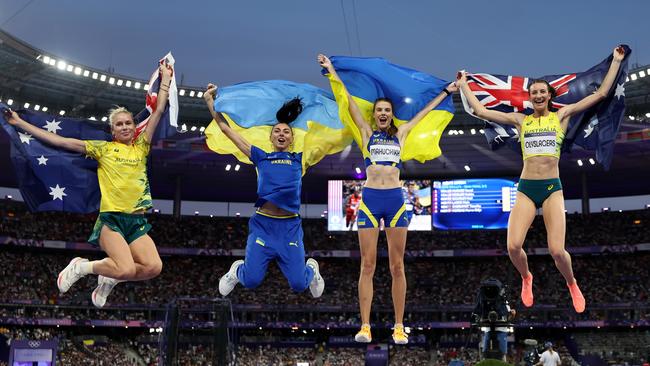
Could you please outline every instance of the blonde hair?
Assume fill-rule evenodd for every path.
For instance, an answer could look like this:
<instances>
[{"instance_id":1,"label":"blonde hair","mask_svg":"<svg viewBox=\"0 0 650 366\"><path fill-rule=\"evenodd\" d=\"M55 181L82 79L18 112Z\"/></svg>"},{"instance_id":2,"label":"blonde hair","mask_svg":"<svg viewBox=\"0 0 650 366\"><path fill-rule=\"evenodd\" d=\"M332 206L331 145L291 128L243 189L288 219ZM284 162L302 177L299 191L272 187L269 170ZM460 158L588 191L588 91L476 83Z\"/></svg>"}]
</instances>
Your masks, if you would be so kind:
<instances>
[{"instance_id":1,"label":"blonde hair","mask_svg":"<svg viewBox=\"0 0 650 366\"><path fill-rule=\"evenodd\" d=\"M133 118L133 114L124 107L116 106L113 109L109 110L109 124L112 130L113 124L115 119L118 114L125 113L131 116L132 120Z\"/></svg>"}]
</instances>

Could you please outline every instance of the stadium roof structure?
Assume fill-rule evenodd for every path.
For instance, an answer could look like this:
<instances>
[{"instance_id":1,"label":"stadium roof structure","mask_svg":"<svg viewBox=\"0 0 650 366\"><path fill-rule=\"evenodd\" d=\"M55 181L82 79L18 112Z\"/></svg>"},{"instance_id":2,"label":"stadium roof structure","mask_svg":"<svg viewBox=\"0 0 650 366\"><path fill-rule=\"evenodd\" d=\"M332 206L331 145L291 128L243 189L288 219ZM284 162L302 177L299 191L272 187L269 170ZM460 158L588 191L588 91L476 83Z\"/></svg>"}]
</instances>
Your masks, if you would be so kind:
<instances>
[{"instance_id":1,"label":"stadium roof structure","mask_svg":"<svg viewBox=\"0 0 650 366\"><path fill-rule=\"evenodd\" d=\"M74 63L34 47L0 29L0 99L4 104L10 101L15 109L25 108L72 117L104 119L109 109L116 105L124 106L133 111L139 111L143 107L147 75L133 77ZM179 124L186 124L186 131L160 143L153 149L149 166L152 191L157 198L172 199L180 181L182 199L193 200L254 202L256 185L254 169L250 166L238 163L234 157L214 154L206 148L202 129L210 120L202 98L202 87L179 85ZM578 198L582 196L583 178L590 197L650 194L650 166L650 65L631 69L625 86L627 117L621 127L611 168L608 172L596 163L592 164L595 154L578 148L562 156L560 167L566 198ZM443 156L425 164L410 161L403 164L402 178L439 179L481 177L517 177L521 171L522 161L520 155L506 148L491 152L481 131L483 122L465 113L458 95L453 95L456 112L441 141ZM363 160L358 147L352 146L350 150L324 159L321 163L310 169L303 179L303 201L321 203L326 202L327 179L355 179L357 167L363 169ZM9 144L6 134L0 134L0 187L16 187L17 183L9 157Z\"/></svg>"}]
</instances>

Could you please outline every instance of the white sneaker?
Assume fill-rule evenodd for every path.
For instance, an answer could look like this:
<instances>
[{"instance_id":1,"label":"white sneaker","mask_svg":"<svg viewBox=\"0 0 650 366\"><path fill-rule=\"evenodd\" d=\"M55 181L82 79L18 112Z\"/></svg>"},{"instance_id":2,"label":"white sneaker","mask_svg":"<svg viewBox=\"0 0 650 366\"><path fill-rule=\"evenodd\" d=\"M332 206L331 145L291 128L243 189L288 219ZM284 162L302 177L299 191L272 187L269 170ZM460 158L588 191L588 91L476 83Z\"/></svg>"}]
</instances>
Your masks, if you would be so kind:
<instances>
[{"instance_id":1,"label":"white sneaker","mask_svg":"<svg viewBox=\"0 0 650 366\"><path fill-rule=\"evenodd\" d=\"M314 298L319 298L322 294L324 290L325 283L321 275L320 275L318 262L314 258L310 258L306 260L306 265L311 267L314 271L314 275L312 280L309 286L311 293Z\"/></svg>"},{"instance_id":2,"label":"white sneaker","mask_svg":"<svg viewBox=\"0 0 650 366\"><path fill-rule=\"evenodd\" d=\"M237 271L240 266L244 264L244 260L237 260L233 262L228 272L220 278L219 285L219 291L222 296L227 296L235 287L239 281L237 275Z\"/></svg>"},{"instance_id":3,"label":"white sneaker","mask_svg":"<svg viewBox=\"0 0 650 366\"><path fill-rule=\"evenodd\" d=\"M105 305L107 298L113 289L120 281L100 275L98 277L98 284L92 293L91 298L93 303L96 308L101 308Z\"/></svg>"},{"instance_id":4,"label":"white sneaker","mask_svg":"<svg viewBox=\"0 0 650 366\"><path fill-rule=\"evenodd\" d=\"M79 264L83 262L88 262L88 260L80 257L76 257L59 273L57 281L57 285L60 293L64 293L68 291L73 284L85 275L79 272Z\"/></svg>"}]
</instances>

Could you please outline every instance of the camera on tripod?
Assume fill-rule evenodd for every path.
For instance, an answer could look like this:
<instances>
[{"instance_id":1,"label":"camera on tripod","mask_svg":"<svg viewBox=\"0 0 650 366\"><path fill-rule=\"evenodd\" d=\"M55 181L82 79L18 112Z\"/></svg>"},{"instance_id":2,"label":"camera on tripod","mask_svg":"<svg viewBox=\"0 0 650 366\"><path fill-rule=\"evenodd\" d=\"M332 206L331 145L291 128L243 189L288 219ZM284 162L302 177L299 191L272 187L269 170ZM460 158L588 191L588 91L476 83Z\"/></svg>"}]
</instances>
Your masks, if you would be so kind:
<instances>
[{"instance_id":1,"label":"camera on tripod","mask_svg":"<svg viewBox=\"0 0 650 366\"><path fill-rule=\"evenodd\" d=\"M513 333L513 322L515 311L510 309L506 296L506 287L497 279L490 278L481 282L481 286L478 293L476 305L471 317L471 326L479 329L481 333L481 346L480 346L482 358L487 358L505 360L505 356L507 352L507 335Z\"/></svg>"}]
</instances>

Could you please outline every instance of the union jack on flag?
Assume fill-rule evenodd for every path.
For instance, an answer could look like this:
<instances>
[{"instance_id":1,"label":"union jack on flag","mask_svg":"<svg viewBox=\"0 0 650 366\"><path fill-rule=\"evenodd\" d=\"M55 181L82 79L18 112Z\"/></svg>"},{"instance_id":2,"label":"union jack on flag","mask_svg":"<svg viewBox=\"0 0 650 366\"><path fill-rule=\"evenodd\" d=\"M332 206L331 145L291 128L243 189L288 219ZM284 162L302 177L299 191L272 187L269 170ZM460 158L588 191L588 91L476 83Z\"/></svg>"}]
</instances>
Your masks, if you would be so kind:
<instances>
[{"instance_id":1,"label":"union jack on flag","mask_svg":"<svg viewBox=\"0 0 650 366\"><path fill-rule=\"evenodd\" d=\"M157 138L163 138L172 135L178 128L178 92L175 77L172 77L168 95L168 102L165 110L158 125ZM152 74L149 80L145 103L145 108L137 114L134 118L137 124L134 139L147 127L150 115L157 109L157 97L160 86L161 76L157 68ZM174 67L175 60L170 52L159 61L159 65L165 64Z\"/></svg>"},{"instance_id":2,"label":"union jack on flag","mask_svg":"<svg viewBox=\"0 0 650 366\"><path fill-rule=\"evenodd\" d=\"M532 109L532 105L529 100L528 89L529 83L532 79L526 77L514 76L508 76L485 74L470 74L468 77L468 84L481 103L487 108L504 112L523 112L527 109ZM566 105L566 103L559 103L556 99L569 93L568 83L576 79L576 74L567 74L553 80L547 80L555 89L557 93L553 106L558 109Z\"/></svg>"},{"instance_id":3,"label":"union jack on flag","mask_svg":"<svg viewBox=\"0 0 650 366\"><path fill-rule=\"evenodd\" d=\"M552 103L553 108L558 109L577 102L596 91L607 73L612 59L612 55L585 72L543 76L538 78L480 73L468 74L468 85L476 97L486 108L507 113L516 112L527 114L532 114L532 105L529 100L528 87L531 81L537 79L545 80L556 89L557 94ZM627 74L627 61L631 52L630 48L624 44L626 55L613 86L607 98L595 106L571 118L563 146L563 151L569 151L574 143L588 150L595 150L597 160L608 168L612 158L613 146L625 110L624 97L624 85ZM504 125L486 120L485 135L492 149L497 149L506 144L521 153L518 131L514 126ZM461 98L466 112L475 115L467 102L465 97L461 92Z\"/></svg>"},{"instance_id":4,"label":"union jack on flag","mask_svg":"<svg viewBox=\"0 0 650 366\"><path fill-rule=\"evenodd\" d=\"M0 130L5 130L11 143L11 158L22 198L31 211L62 211L84 213L90 213L99 210L100 192L97 180L97 162L80 154L57 148L37 140L31 134L21 131L8 123L0 113ZM16 111L24 121L64 137L85 140L109 140L113 137L108 131L108 125L100 121L71 118L27 110ZM165 111L162 115L154 138L164 138L176 130L178 109L175 80L171 80L169 102ZM146 128L151 114L157 106L157 96L161 80L157 67L150 80L144 109L133 118L137 123L137 135ZM173 57L169 54L160 61L173 65ZM0 109L9 107L0 102Z\"/></svg>"}]
</instances>

